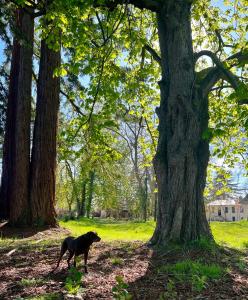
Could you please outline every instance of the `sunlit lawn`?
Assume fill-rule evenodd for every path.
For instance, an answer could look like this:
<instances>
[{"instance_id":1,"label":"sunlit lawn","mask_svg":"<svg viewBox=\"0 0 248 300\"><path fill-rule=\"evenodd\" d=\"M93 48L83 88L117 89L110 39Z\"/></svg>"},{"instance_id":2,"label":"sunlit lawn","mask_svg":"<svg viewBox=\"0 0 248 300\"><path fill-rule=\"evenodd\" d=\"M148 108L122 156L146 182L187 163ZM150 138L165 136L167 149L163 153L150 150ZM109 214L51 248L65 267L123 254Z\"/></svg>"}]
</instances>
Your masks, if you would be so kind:
<instances>
[{"instance_id":1,"label":"sunlit lawn","mask_svg":"<svg viewBox=\"0 0 248 300\"><path fill-rule=\"evenodd\" d=\"M155 225L154 221L143 222L123 221L118 221L99 219L90 219L82 218L78 220L60 221L60 225L70 230L73 235L77 236L87 232L88 231L96 231L101 236L103 240L107 241L116 240L122 240L131 241L136 240L147 241L152 235ZM225 244L228 246L238 248L248 248L248 221L242 221L240 222L212 222L211 227L215 240L219 244Z\"/></svg>"},{"instance_id":2,"label":"sunlit lawn","mask_svg":"<svg viewBox=\"0 0 248 300\"><path fill-rule=\"evenodd\" d=\"M73 235L77 236L87 232L88 231L96 231L101 238L106 241L119 240L133 241L136 240L147 241L151 236L154 230L155 224L153 221L143 222L119 221L104 219L90 219L82 218L78 220L60 221L60 226L64 227L70 230Z\"/></svg>"},{"instance_id":3,"label":"sunlit lawn","mask_svg":"<svg viewBox=\"0 0 248 300\"><path fill-rule=\"evenodd\" d=\"M231 247L238 248L248 248L248 221L241 221L237 222L211 222L211 227L215 240L218 244L224 244Z\"/></svg>"}]
</instances>

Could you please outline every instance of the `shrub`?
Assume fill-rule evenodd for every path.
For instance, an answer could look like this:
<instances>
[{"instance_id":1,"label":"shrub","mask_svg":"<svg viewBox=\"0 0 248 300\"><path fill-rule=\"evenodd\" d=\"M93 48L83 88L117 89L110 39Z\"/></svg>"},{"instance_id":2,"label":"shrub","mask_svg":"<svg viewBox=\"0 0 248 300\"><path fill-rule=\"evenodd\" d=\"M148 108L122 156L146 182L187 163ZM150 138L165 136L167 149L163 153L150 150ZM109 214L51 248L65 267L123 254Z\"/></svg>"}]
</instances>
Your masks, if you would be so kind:
<instances>
[{"instance_id":1,"label":"shrub","mask_svg":"<svg viewBox=\"0 0 248 300\"><path fill-rule=\"evenodd\" d=\"M111 263L114 265L123 265L124 263L123 259L122 258L114 257L112 258L111 259Z\"/></svg>"},{"instance_id":2,"label":"shrub","mask_svg":"<svg viewBox=\"0 0 248 300\"><path fill-rule=\"evenodd\" d=\"M68 292L70 294L77 294L81 286L81 278L82 280L83 273L78 271L75 267L71 267L69 271L69 275L66 277L65 284L65 288Z\"/></svg>"},{"instance_id":3,"label":"shrub","mask_svg":"<svg viewBox=\"0 0 248 300\"><path fill-rule=\"evenodd\" d=\"M117 284L112 288L112 292L113 292L114 299L119 300L131 300L132 298L132 297L127 290L128 286L128 284L124 282L124 281L122 276L116 276L116 280Z\"/></svg>"},{"instance_id":4,"label":"shrub","mask_svg":"<svg viewBox=\"0 0 248 300\"><path fill-rule=\"evenodd\" d=\"M159 296L159 300L175 299L177 298L177 294L175 285L174 281L170 280L169 280L166 287L166 291L160 294Z\"/></svg>"}]
</instances>

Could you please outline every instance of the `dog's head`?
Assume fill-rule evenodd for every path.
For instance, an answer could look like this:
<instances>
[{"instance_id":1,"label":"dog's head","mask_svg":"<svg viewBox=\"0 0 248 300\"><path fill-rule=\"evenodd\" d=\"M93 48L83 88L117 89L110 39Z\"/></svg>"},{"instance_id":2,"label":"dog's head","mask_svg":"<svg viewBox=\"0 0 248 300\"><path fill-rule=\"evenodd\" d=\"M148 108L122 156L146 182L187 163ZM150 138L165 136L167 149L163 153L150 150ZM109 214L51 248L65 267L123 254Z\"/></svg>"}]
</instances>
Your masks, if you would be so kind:
<instances>
[{"instance_id":1,"label":"dog's head","mask_svg":"<svg viewBox=\"0 0 248 300\"><path fill-rule=\"evenodd\" d=\"M87 235L91 241L96 242L98 242L102 239L96 234L98 233L94 232L91 231L87 233Z\"/></svg>"}]
</instances>

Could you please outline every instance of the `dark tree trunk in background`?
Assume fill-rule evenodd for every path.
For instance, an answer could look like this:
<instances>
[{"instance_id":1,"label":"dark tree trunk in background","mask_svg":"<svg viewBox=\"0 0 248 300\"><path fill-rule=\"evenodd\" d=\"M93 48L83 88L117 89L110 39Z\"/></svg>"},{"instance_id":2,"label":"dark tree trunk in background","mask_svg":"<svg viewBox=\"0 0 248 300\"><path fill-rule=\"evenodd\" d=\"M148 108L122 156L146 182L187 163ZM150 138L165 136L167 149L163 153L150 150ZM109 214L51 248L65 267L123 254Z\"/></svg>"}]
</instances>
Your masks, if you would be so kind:
<instances>
[{"instance_id":1,"label":"dark tree trunk in background","mask_svg":"<svg viewBox=\"0 0 248 300\"><path fill-rule=\"evenodd\" d=\"M32 61L34 26L34 22L32 17L22 9L16 10L16 26L19 36L15 36L13 44L11 66L9 88L9 93L7 109L7 118L6 122L3 155L2 176L2 180L0 196L0 216L4 218L8 218L11 225L19 225L28 223L28 190L29 174L30 152L30 130L31 108Z\"/></svg>"},{"instance_id":2,"label":"dark tree trunk in background","mask_svg":"<svg viewBox=\"0 0 248 300\"><path fill-rule=\"evenodd\" d=\"M157 195L159 194L155 193L154 198L154 213L153 217L154 221L157 221L157 207L158 199Z\"/></svg>"},{"instance_id":3,"label":"dark tree trunk in background","mask_svg":"<svg viewBox=\"0 0 248 300\"><path fill-rule=\"evenodd\" d=\"M82 184L82 194L81 203L80 207L79 216L85 216L86 204L86 188L87 180L84 180Z\"/></svg>"},{"instance_id":4,"label":"dark tree trunk in background","mask_svg":"<svg viewBox=\"0 0 248 300\"><path fill-rule=\"evenodd\" d=\"M144 187L145 185L144 192L143 207L143 219L146 223L147 219L147 213L148 197L148 175L146 170L146 175L144 181Z\"/></svg>"},{"instance_id":5,"label":"dark tree trunk in background","mask_svg":"<svg viewBox=\"0 0 248 300\"><path fill-rule=\"evenodd\" d=\"M45 40L41 40L41 54L39 70L39 74L37 92L36 117L35 118L33 144L31 166L31 180L30 178L31 192L30 196L31 202L31 215L33 224L42 225L56 225L55 210L54 206L55 198L55 183L56 161L57 118L58 120L60 82L59 78L53 75L55 68L60 67L60 51L55 52L55 51L48 48Z\"/></svg>"},{"instance_id":6,"label":"dark tree trunk in background","mask_svg":"<svg viewBox=\"0 0 248 300\"><path fill-rule=\"evenodd\" d=\"M151 176L149 176L149 185L151 189L151 213L153 216L154 221L156 221L157 209L157 183L155 177L154 168L152 168L150 169L151 173Z\"/></svg>"},{"instance_id":7,"label":"dark tree trunk in background","mask_svg":"<svg viewBox=\"0 0 248 300\"><path fill-rule=\"evenodd\" d=\"M135 132L133 144L134 156L132 160L133 160L134 167L134 171L138 186L138 196L140 204L140 216L145 222L147 218L147 199L146 188L145 184L148 184L144 181L143 183L142 177L140 174L138 158L138 147L139 129L137 134L136 132Z\"/></svg>"},{"instance_id":8,"label":"dark tree trunk in background","mask_svg":"<svg viewBox=\"0 0 248 300\"><path fill-rule=\"evenodd\" d=\"M178 241L183 242L198 239L202 236L211 236L205 213L203 198L203 191L205 186L206 172L209 156L208 142L201 137L208 124L208 104L206 99L202 99L200 91L196 89L191 30L190 9L190 1L173 0L164 2L162 10L157 15L158 26L161 54L162 79L160 83L161 97L160 107L158 111L159 121L159 139L157 151L154 162L158 185L158 204L157 225L150 243L158 245L165 245L170 241Z\"/></svg>"},{"instance_id":9,"label":"dark tree trunk in background","mask_svg":"<svg viewBox=\"0 0 248 300\"><path fill-rule=\"evenodd\" d=\"M89 218L92 206L93 195L94 187L95 171L91 171L90 173L89 186L89 193L88 200L87 204L86 211L87 218Z\"/></svg>"}]
</instances>

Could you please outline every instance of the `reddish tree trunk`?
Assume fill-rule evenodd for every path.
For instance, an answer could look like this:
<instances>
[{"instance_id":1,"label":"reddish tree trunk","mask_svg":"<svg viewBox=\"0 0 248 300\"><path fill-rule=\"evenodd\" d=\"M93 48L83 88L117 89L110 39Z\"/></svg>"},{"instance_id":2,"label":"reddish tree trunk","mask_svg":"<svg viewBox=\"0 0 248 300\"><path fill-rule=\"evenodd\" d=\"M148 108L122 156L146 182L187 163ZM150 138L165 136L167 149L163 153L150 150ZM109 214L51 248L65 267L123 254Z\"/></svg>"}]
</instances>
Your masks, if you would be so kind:
<instances>
[{"instance_id":1,"label":"reddish tree trunk","mask_svg":"<svg viewBox=\"0 0 248 300\"><path fill-rule=\"evenodd\" d=\"M0 197L1 217L9 219L9 223L13 225L28 224L28 186L30 154L30 129L31 105L32 62L33 46L34 23L33 19L28 13L21 9L16 10L16 26L19 31L19 36L14 38L12 56L9 89L9 93L7 109L7 116L4 141L2 175L2 180Z\"/></svg>"},{"instance_id":2,"label":"reddish tree trunk","mask_svg":"<svg viewBox=\"0 0 248 300\"><path fill-rule=\"evenodd\" d=\"M59 100L60 82L59 78L53 75L55 68L60 67L60 51L56 52L48 47L45 40L41 40L41 53L37 94L36 116L35 120L31 166L31 192L30 196L31 204L31 211L32 223L38 225L56 225L55 210L54 206L55 198L55 183L56 161L56 149L57 123L59 107Z\"/></svg>"}]
</instances>

